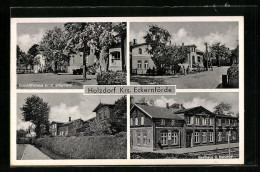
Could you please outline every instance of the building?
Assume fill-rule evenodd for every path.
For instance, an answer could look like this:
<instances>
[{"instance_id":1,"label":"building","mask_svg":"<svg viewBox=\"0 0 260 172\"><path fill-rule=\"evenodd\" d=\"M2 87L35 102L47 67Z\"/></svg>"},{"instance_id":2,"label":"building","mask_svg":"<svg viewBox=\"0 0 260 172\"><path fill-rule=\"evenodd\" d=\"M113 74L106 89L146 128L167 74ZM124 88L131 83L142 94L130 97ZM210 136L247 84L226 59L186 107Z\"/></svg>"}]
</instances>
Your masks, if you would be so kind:
<instances>
[{"instance_id":1,"label":"building","mask_svg":"<svg viewBox=\"0 0 260 172\"><path fill-rule=\"evenodd\" d=\"M146 74L148 69L150 68L151 69L156 68L156 67L152 59L152 55L148 53L148 51L147 50L151 48L150 46L145 43L139 44L138 45L135 39L134 39L133 43L130 43L130 47L131 65L131 69L132 74ZM196 45L184 45L184 43L182 43L182 46L184 46L188 48L190 52L187 55L187 62L182 64L179 64L180 66L185 68L186 70L189 66L189 69L197 68L198 66L203 67L203 52L197 49ZM170 68L170 67L171 66L167 67Z\"/></svg>"},{"instance_id":2,"label":"building","mask_svg":"<svg viewBox=\"0 0 260 172\"><path fill-rule=\"evenodd\" d=\"M59 128L65 123L61 122L60 122L55 121L51 122L49 129L49 131L50 135L55 136L59 135Z\"/></svg>"},{"instance_id":3,"label":"building","mask_svg":"<svg viewBox=\"0 0 260 172\"><path fill-rule=\"evenodd\" d=\"M94 112L96 113L96 117L97 121L100 121L101 122L109 119L112 118L113 112L112 114L113 107L116 105L112 104L99 103L93 111Z\"/></svg>"},{"instance_id":4,"label":"building","mask_svg":"<svg viewBox=\"0 0 260 172\"><path fill-rule=\"evenodd\" d=\"M71 117L69 117L69 122L65 123L62 124L58 129L58 131L59 135L64 136L68 136L75 135L77 133L77 129L81 127L84 121L81 119L71 120Z\"/></svg>"},{"instance_id":5,"label":"building","mask_svg":"<svg viewBox=\"0 0 260 172\"><path fill-rule=\"evenodd\" d=\"M35 65L34 63L33 69L34 73L41 73L45 71L46 63L46 58L40 51L34 58Z\"/></svg>"},{"instance_id":6,"label":"building","mask_svg":"<svg viewBox=\"0 0 260 172\"><path fill-rule=\"evenodd\" d=\"M201 106L187 109L180 104L174 104L170 107L168 103L165 107L159 107L140 104L136 104L131 108L130 115L130 144L132 149L144 151L152 151L158 149L166 149L183 148L217 144L223 143L227 143L227 135L231 133L230 142L238 142L238 118L236 117L216 115L205 108ZM230 122L230 125L227 126L225 121ZM220 118L222 125L218 124Z\"/></svg>"}]
</instances>

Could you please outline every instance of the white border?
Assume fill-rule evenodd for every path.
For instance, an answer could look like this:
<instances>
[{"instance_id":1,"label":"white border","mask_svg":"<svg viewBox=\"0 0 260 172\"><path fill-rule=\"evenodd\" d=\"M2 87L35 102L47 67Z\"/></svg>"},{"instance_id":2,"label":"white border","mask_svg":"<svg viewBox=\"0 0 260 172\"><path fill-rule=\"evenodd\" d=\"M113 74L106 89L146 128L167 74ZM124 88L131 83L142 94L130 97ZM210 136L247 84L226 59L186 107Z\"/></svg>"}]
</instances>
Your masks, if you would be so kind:
<instances>
[{"instance_id":1,"label":"white border","mask_svg":"<svg viewBox=\"0 0 260 172\"><path fill-rule=\"evenodd\" d=\"M203 17L197 16L199 17L98 17L56 18L11 18L11 57L10 61L11 65L10 69L11 73L10 78L11 82L10 117L10 135L11 133L10 142L10 158L11 166L40 166L45 165L52 166L63 165L61 166L82 165L185 165L208 164L212 165L223 164L244 164L244 16L227 16L223 17L219 16L213 17ZM239 24L239 89L176 89L176 93L181 92L216 92L235 92L239 93L239 147L239 159L155 159L151 160L147 159L130 159L130 128L129 119L127 122L127 129L128 127L127 135L128 139L127 144L127 159L117 160L119 159L109 159L67 160L16 160L16 122L17 118L16 113L17 93L84 93L84 89L39 89L41 90L33 89L17 89L16 66L17 23L57 23L72 22L127 22L127 40L129 42L130 22L219 22L238 22ZM130 62L129 58L127 58L127 85L130 85L130 76L129 72L130 68L129 66ZM127 95L128 104L128 108L127 116L130 117L130 95ZM129 44L127 41L127 57L129 57Z\"/></svg>"}]
</instances>

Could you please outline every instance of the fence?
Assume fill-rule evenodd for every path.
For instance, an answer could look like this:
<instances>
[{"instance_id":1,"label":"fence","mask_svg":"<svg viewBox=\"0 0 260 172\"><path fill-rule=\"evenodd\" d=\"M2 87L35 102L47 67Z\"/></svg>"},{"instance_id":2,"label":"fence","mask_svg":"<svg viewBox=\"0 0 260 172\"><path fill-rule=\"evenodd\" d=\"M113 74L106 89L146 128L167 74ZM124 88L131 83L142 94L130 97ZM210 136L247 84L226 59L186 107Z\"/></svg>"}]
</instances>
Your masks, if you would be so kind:
<instances>
[{"instance_id":1,"label":"fence","mask_svg":"<svg viewBox=\"0 0 260 172\"><path fill-rule=\"evenodd\" d=\"M24 74L29 73L33 73L33 70L31 69L17 69L17 74Z\"/></svg>"}]
</instances>

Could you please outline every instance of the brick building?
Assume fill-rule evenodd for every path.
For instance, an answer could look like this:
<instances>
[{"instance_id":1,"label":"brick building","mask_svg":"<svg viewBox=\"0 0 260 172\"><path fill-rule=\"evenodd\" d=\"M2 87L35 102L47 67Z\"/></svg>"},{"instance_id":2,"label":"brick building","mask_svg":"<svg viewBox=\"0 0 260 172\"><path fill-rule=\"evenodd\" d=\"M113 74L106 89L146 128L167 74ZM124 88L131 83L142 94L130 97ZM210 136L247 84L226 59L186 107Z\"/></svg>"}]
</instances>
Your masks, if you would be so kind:
<instances>
[{"instance_id":1,"label":"brick building","mask_svg":"<svg viewBox=\"0 0 260 172\"><path fill-rule=\"evenodd\" d=\"M68 136L75 135L77 133L77 129L81 127L84 121L81 119L71 120L71 117L69 117L69 122L65 123L62 124L58 129L58 131L59 135L64 136L70 135Z\"/></svg>"},{"instance_id":2,"label":"brick building","mask_svg":"<svg viewBox=\"0 0 260 172\"><path fill-rule=\"evenodd\" d=\"M158 149L184 148L197 146L218 144L223 143L227 143L227 135L230 134L230 142L238 142L238 118L224 115L217 115L211 112L202 106L186 109L180 104L174 104L170 106L168 104L164 107L151 106L139 104L135 104L131 109L130 114L130 144L132 149L146 151L152 151ZM221 125L217 122L221 120ZM225 125L230 123L230 125Z\"/></svg>"}]
</instances>

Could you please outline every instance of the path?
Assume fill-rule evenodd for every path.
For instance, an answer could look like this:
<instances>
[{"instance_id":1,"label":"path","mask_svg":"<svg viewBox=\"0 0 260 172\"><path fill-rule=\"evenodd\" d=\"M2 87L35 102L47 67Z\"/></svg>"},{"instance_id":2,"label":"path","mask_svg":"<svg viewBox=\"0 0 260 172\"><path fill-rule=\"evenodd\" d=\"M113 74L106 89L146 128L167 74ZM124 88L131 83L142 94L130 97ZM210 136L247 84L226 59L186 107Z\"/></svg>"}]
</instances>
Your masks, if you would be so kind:
<instances>
[{"instance_id":1,"label":"path","mask_svg":"<svg viewBox=\"0 0 260 172\"><path fill-rule=\"evenodd\" d=\"M221 67L215 67L214 66L213 71L206 71L199 73L192 74L186 75L185 76L181 75L180 77L172 76L134 76L132 77L137 77L142 80L142 79L149 78L163 79L165 83L165 85L176 85L177 89L196 88L200 89L209 88L216 88L222 85L222 75L227 74L227 68L228 70L229 66L223 66ZM138 85L137 83L131 82L131 85Z\"/></svg>"},{"instance_id":2,"label":"path","mask_svg":"<svg viewBox=\"0 0 260 172\"><path fill-rule=\"evenodd\" d=\"M32 145L28 144L27 144L23 154L21 158L21 160L50 160L51 158L44 154L38 149Z\"/></svg>"},{"instance_id":3,"label":"path","mask_svg":"<svg viewBox=\"0 0 260 172\"><path fill-rule=\"evenodd\" d=\"M169 153L182 154L189 153L200 152L213 150L220 149L225 149L229 148L229 145L227 144L220 144L216 145L201 146L190 148L181 148L171 149L157 150L152 152L161 153ZM239 147L239 143L231 143L230 146L230 148L234 148ZM140 151L130 150L132 151L130 152L142 152Z\"/></svg>"}]
</instances>

